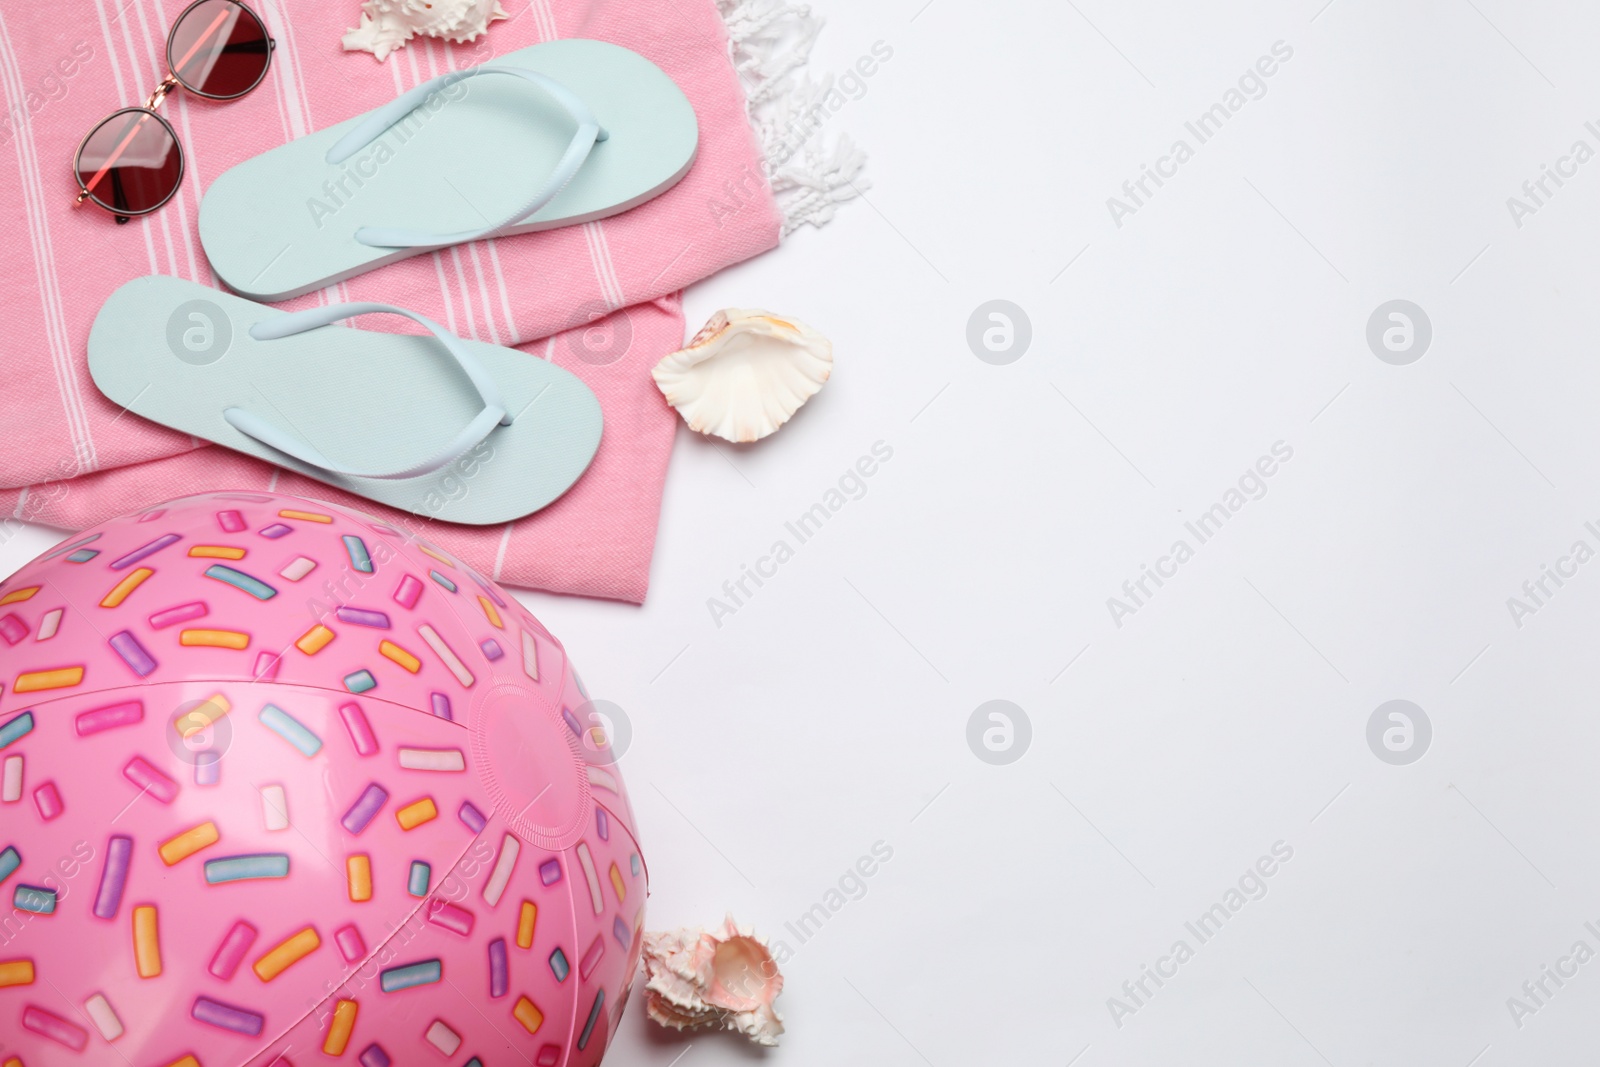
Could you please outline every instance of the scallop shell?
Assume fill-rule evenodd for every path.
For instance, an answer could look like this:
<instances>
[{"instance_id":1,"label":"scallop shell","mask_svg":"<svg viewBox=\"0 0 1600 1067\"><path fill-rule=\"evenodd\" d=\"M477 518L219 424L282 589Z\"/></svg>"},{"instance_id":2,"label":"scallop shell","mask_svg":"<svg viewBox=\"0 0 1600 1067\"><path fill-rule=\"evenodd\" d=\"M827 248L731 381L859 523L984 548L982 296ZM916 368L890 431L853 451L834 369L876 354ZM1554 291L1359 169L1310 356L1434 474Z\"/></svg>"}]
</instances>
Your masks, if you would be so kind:
<instances>
[{"instance_id":1,"label":"scallop shell","mask_svg":"<svg viewBox=\"0 0 1600 1067\"><path fill-rule=\"evenodd\" d=\"M830 378L833 360L831 341L801 322L753 309L727 309L717 312L684 349L667 356L651 371L659 389L692 429L737 443L757 441L776 431Z\"/></svg>"},{"instance_id":2,"label":"scallop shell","mask_svg":"<svg viewBox=\"0 0 1600 1067\"><path fill-rule=\"evenodd\" d=\"M774 1046L785 1028L773 1005L783 986L783 978L765 943L753 935L751 928L738 926L730 915L711 933L699 928L644 934L643 959L647 974L646 1003L648 1016L657 1023L677 1030L720 1029L738 1031L760 1045Z\"/></svg>"},{"instance_id":3,"label":"scallop shell","mask_svg":"<svg viewBox=\"0 0 1600 1067\"><path fill-rule=\"evenodd\" d=\"M497 0L364 0L358 26L348 31L341 40L345 51L371 51L380 62L415 36L428 36L459 43L469 42L485 31L490 22L509 17Z\"/></svg>"}]
</instances>

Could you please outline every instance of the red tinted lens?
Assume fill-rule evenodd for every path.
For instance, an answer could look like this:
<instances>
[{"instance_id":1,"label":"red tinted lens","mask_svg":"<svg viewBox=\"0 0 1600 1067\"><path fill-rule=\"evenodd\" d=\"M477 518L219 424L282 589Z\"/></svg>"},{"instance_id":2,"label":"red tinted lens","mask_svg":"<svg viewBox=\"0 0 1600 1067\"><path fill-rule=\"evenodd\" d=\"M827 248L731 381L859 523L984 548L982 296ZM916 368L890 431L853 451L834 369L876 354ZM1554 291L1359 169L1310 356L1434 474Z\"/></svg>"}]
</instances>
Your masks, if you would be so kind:
<instances>
[{"instance_id":1,"label":"red tinted lens","mask_svg":"<svg viewBox=\"0 0 1600 1067\"><path fill-rule=\"evenodd\" d=\"M119 214L134 215L152 211L166 201L178 187L182 171L181 150L170 128L155 114L141 109L125 109L104 120L85 140L75 165L80 186L88 191L97 203Z\"/></svg>"},{"instance_id":2,"label":"red tinted lens","mask_svg":"<svg viewBox=\"0 0 1600 1067\"><path fill-rule=\"evenodd\" d=\"M200 0L181 15L172 30L168 48L168 60L174 76L189 90L214 98L229 98L239 96L253 88L265 74L270 58L270 48L265 28L253 12L233 0Z\"/></svg>"}]
</instances>

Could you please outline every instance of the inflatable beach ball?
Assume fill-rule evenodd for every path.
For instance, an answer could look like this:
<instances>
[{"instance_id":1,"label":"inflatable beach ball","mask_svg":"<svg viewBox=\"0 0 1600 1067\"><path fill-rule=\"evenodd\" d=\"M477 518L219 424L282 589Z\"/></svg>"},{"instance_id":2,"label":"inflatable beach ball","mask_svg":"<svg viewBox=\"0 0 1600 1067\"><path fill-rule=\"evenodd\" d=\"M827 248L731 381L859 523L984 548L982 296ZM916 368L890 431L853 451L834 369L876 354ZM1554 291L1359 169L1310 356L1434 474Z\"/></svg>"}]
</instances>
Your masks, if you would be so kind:
<instances>
[{"instance_id":1,"label":"inflatable beach ball","mask_svg":"<svg viewBox=\"0 0 1600 1067\"><path fill-rule=\"evenodd\" d=\"M358 513L314 501L261 494L219 493L183 499L74 535L0 585L0 1065L243 1067L247 1065L596 1065L612 1036L637 967L647 883L632 811L601 731L560 645L514 598L427 542Z\"/></svg>"}]
</instances>

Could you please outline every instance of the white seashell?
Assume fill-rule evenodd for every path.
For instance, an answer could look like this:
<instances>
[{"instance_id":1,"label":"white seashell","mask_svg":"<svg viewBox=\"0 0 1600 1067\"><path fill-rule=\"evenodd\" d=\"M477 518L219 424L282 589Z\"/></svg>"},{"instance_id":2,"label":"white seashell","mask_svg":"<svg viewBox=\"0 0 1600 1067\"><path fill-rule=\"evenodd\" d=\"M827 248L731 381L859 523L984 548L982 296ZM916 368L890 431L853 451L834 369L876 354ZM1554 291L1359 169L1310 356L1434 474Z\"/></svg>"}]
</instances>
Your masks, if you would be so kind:
<instances>
[{"instance_id":1,"label":"white seashell","mask_svg":"<svg viewBox=\"0 0 1600 1067\"><path fill-rule=\"evenodd\" d=\"M738 926L730 915L718 929L708 932L698 928L644 934L643 959L647 974L646 1001L648 1016L659 1024L680 1030L711 1028L738 1031L759 1044L773 1047L784 1030L781 1017L772 1005L783 989L783 978L765 943L753 936L751 929Z\"/></svg>"},{"instance_id":2,"label":"white seashell","mask_svg":"<svg viewBox=\"0 0 1600 1067\"><path fill-rule=\"evenodd\" d=\"M496 0L364 0L359 25L346 33L341 41L346 51L369 51L381 61L416 36L428 36L456 42L469 42L485 31L490 22L509 17Z\"/></svg>"},{"instance_id":3,"label":"white seashell","mask_svg":"<svg viewBox=\"0 0 1600 1067\"><path fill-rule=\"evenodd\" d=\"M738 443L757 441L776 431L830 378L833 361L831 342L807 325L755 309L727 309L717 312L685 348L664 358L651 372L660 390L693 430Z\"/></svg>"}]
</instances>

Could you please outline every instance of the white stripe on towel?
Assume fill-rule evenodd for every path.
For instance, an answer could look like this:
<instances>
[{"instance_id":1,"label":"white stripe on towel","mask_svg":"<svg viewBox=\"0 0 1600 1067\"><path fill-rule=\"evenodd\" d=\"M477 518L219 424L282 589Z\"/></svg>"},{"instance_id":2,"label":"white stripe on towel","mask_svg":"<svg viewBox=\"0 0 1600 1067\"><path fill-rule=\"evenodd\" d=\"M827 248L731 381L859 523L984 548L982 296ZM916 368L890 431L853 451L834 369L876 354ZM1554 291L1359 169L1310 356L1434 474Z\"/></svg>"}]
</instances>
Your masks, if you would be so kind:
<instances>
[{"instance_id":1,"label":"white stripe on towel","mask_svg":"<svg viewBox=\"0 0 1600 1067\"><path fill-rule=\"evenodd\" d=\"M140 57L138 48L133 37L132 20L124 10L121 20L131 70L149 72L146 76L152 87L161 75L152 72L164 69L164 53L158 58L157 50L151 47L149 39L149 30L142 3L136 1L128 6L137 18L140 25L139 31L144 38L144 56ZM170 212L163 210L146 215L152 226L158 228L166 253L166 264L165 273L175 276L182 276L172 233Z\"/></svg>"},{"instance_id":2,"label":"white stripe on towel","mask_svg":"<svg viewBox=\"0 0 1600 1067\"><path fill-rule=\"evenodd\" d=\"M558 33L552 11L547 0L531 0L529 7L533 12L540 29L543 41L551 41L557 39Z\"/></svg>"},{"instance_id":3,"label":"white stripe on towel","mask_svg":"<svg viewBox=\"0 0 1600 1067\"><path fill-rule=\"evenodd\" d=\"M611 311L627 303L617 278L601 222L596 221L582 224L588 244L604 302Z\"/></svg>"},{"instance_id":4,"label":"white stripe on towel","mask_svg":"<svg viewBox=\"0 0 1600 1067\"><path fill-rule=\"evenodd\" d=\"M491 578L496 581L500 580L503 565L513 533L514 523L509 521L505 526L503 534L499 545Z\"/></svg>"},{"instance_id":5,"label":"white stripe on towel","mask_svg":"<svg viewBox=\"0 0 1600 1067\"><path fill-rule=\"evenodd\" d=\"M508 337L506 344L514 346L521 342L520 331L517 326L509 301L507 283L499 259L497 249L497 239L487 239L485 243L497 283L501 305L508 328Z\"/></svg>"},{"instance_id":6,"label":"white stripe on towel","mask_svg":"<svg viewBox=\"0 0 1600 1067\"><path fill-rule=\"evenodd\" d=\"M174 196L158 213L171 257L171 275L198 282L199 275L195 244L196 236L188 224L189 211L181 184ZM129 6L137 12L146 52L155 57L153 70L165 71L166 21L158 3L156 7L156 21L153 28L145 16L143 3L136 3ZM170 108L181 130L184 169L193 189L198 189L197 176L187 115L187 94L179 93L170 94ZM181 258L174 249L171 234L174 223L170 213L176 213L177 240L184 254ZM182 269L186 259L188 271Z\"/></svg>"},{"instance_id":7,"label":"white stripe on towel","mask_svg":"<svg viewBox=\"0 0 1600 1067\"><path fill-rule=\"evenodd\" d=\"M499 330L494 323L490 303L490 295L485 279L482 262L478 247L479 242L473 242L466 246L475 276L479 296L483 306L483 314L491 343L498 345L502 343Z\"/></svg>"},{"instance_id":8,"label":"white stripe on towel","mask_svg":"<svg viewBox=\"0 0 1600 1067\"><path fill-rule=\"evenodd\" d=\"M129 97L105 9L105 0L95 0L102 32L103 42L111 67L116 87L118 107L127 107L139 102ZM149 217L145 216L136 221L143 235L149 259L149 269L151 274L159 273Z\"/></svg>"},{"instance_id":9,"label":"white stripe on towel","mask_svg":"<svg viewBox=\"0 0 1600 1067\"><path fill-rule=\"evenodd\" d=\"M16 143L24 205L39 283L48 344L74 450L75 473L86 473L95 469L97 460L86 411L78 386L61 296L47 214L44 207L45 197L33 136L31 117L24 114L16 124ZM4 17L0 14L0 75L14 100L25 100L24 86Z\"/></svg>"}]
</instances>

